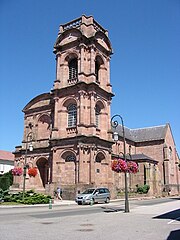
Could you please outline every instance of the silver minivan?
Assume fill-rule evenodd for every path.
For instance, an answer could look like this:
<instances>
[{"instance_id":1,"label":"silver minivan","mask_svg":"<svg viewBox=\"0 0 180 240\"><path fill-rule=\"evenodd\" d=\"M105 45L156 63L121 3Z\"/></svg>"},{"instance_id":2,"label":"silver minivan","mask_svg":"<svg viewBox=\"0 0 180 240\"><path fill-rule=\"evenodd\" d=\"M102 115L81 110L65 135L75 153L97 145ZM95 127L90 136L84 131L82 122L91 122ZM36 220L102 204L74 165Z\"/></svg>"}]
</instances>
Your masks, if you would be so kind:
<instances>
[{"instance_id":1,"label":"silver minivan","mask_svg":"<svg viewBox=\"0 0 180 240\"><path fill-rule=\"evenodd\" d=\"M101 202L109 203L110 201L110 192L107 188L101 187L99 188L91 188L87 189L83 192L77 195L75 199L75 200L78 205L87 204L92 204L96 203Z\"/></svg>"}]
</instances>

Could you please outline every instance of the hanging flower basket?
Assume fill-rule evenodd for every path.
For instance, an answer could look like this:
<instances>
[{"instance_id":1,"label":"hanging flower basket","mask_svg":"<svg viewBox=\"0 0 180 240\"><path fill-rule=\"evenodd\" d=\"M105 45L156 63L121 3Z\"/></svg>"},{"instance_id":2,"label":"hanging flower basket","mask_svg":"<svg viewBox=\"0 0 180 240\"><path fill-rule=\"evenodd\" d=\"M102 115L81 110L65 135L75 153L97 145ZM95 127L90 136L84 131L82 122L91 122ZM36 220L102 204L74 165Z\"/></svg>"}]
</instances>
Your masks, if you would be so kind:
<instances>
[{"instance_id":1,"label":"hanging flower basket","mask_svg":"<svg viewBox=\"0 0 180 240\"><path fill-rule=\"evenodd\" d=\"M128 168L127 165L126 161L125 161L122 159L117 159L113 161L112 164L112 170L116 172L126 172Z\"/></svg>"},{"instance_id":2,"label":"hanging flower basket","mask_svg":"<svg viewBox=\"0 0 180 240\"><path fill-rule=\"evenodd\" d=\"M113 160L112 163L111 168L112 166L112 170L118 173L121 172L137 173L138 169L138 167L136 163L132 161L127 161L127 162L122 159L115 159L117 160Z\"/></svg>"},{"instance_id":3,"label":"hanging flower basket","mask_svg":"<svg viewBox=\"0 0 180 240\"><path fill-rule=\"evenodd\" d=\"M31 177L35 177L36 176L38 172L37 173L37 168L33 167L34 168L29 168L28 171L28 175Z\"/></svg>"},{"instance_id":4,"label":"hanging flower basket","mask_svg":"<svg viewBox=\"0 0 180 240\"><path fill-rule=\"evenodd\" d=\"M138 172L138 166L136 162L132 161L128 161L127 164L128 168L128 172L131 173L135 174L136 173Z\"/></svg>"},{"instance_id":5,"label":"hanging flower basket","mask_svg":"<svg viewBox=\"0 0 180 240\"><path fill-rule=\"evenodd\" d=\"M19 167L14 167L11 171L13 176L21 176L23 172L23 169Z\"/></svg>"}]
</instances>

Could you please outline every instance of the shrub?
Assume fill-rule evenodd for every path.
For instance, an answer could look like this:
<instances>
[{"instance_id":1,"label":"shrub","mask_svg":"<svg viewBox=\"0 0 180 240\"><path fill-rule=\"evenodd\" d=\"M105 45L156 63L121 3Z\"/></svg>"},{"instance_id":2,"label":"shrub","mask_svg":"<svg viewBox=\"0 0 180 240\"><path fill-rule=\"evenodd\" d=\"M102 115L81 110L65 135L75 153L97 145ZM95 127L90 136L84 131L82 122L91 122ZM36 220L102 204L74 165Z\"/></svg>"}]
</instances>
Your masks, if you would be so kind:
<instances>
[{"instance_id":1,"label":"shrub","mask_svg":"<svg viewBox=\"0 0 180 240\"><path fill-rule=\"evenodd\" d=\"M5 190L9 188L10 186L10 182L9 178L7 178L3 176L0 178L0 188L3 190Z\"/></svg>"},{"instance_id":2,"label":"shrub","mask_svg":"<svg viewBox=\"0 0 180 240\"><path fill-rule=\"evenodd\" d=\"M150 186L146 184L145 185L139 186L137 184L137 193L143 194L147 194L150 188Z\"/></svg>"},{"instance_id":3,"label":"shrub","mask_svg":"<svg viewBox=\"0 0 180 240\"><path fill-rule=\"evenodd\" d=\"M14 193L9 194L7 190L6 194L3 194L1 198L1 192L0 190L0 195L1 199L5 202L15 202L25 204L48 204L50 199L51 199L51 196L42 194L36 193L32 190L25 192L24 199L23 201L23 194L22 192Z\"/></svg>"},{"instance_id":4,"label":"shrub","mask_svg":"<svg viewBox=\"0 0 180 240\"><path fill-rule=\"evenodd\" d=\"M7 177L8 179L9 177L10 183L10 187L13 183L13 176L11 170L10 171L6 173L5 172L3 176Z\"/></svg>"},{"instance_id":5,"label":"shrub","mask_svg":"<svg viewBox=\"0 0 180 240\"><path fill-rule=\"evenodd\" d=\"M8 194L8 190L6 190L0 189L0 202L3 201L4 201L4 199Z\"/></svg>"},{"instance_id":6,"label":"shrub","mask_svg":"<svg viewBox=\"0 0 180 240\"><path fill-rule=\"evenodd\" d=\"M1 176L0 177L0 189L5 190L9 189L9 188L13 183L13 176L10 170L9 172L5 173Z\"/></svg>"}]
</instances>

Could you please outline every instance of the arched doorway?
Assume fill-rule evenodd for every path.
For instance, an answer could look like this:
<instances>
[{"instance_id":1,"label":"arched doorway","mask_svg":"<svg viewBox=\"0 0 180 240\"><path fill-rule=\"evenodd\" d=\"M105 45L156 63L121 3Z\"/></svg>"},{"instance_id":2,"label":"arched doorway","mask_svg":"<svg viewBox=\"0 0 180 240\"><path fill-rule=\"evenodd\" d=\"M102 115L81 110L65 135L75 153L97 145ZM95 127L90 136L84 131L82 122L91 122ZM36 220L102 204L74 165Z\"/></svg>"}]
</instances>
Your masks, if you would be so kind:
<instances>
[{"instance_id":1,"label":"arched doorway","mask_svg":"<svg viewBox=\"0 0 180 240\"><path fill-rule=\"evenodd\" d=\"M106 157L104 153L102 152L98 152L95 158L95 170L96 180L96 184L99 186L105 184L106 184L107 175L108 171L108 164L106 162Z\"/></svg>"},{"instance_id":2,"label":"arched doorway","mask_svg":"<svg viewBox=\"0 0 180 240\"><path fill-rule=\"evenodd\" d=\"M77 179L77 174L76 169L77 171L76 162L76 154L75 156L74 152L70 151L66 151L61 155L63 156L61 156L65 163L63 171L61 171L61 180L62 178L61 182L63 183L64 181L63 179L66 179L66 183L70 185L73 184L75 184L77 180L76 177Z\"/></svg>"},{"instance_id":3,"label":"arched doorway","mask_svg":"<svg viewBox=\"0 0 180 240\"><path fill-rule=\"evenodd\" d=\"M42 184L44 188L46 183L47 185L49 178L49 167L48 160L45 158L40 158L39 160L38 158L37 164L36 162L40 175L40 176L42 183Z\"/></svg>"}]
</instances>

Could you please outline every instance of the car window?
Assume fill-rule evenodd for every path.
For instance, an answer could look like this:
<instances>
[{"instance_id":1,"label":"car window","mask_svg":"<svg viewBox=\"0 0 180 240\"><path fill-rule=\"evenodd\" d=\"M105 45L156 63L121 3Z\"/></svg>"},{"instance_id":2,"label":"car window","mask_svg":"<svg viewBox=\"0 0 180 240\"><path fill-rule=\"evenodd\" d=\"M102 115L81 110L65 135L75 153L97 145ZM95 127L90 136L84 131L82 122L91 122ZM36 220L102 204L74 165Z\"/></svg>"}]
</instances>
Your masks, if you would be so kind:
<instances>
[{"instance_id":1,"label":"car window","mask_svg":"<svg viewBox=\"0 0 180 240\"><path fill-rule=\"evenodd\" d=\"M109 193L109 190L105 188L104 191L105 189L105 193Z\"/></svg>"},{"instance_id":2,"label":"car window","mask_svg":"<svg viewBox=\"0 0 180 240\"><path fill-rule=\"evenodd\" d=\"M96 189L94 193L99 193L99 189Z\"/></svg>"},{"instance_id":3,"label":"car window","mask_svg":"<svg viewBox=\"0 0 180 240\"><path fill-rule=\"evenodd\" d=\"M104 189L99 189L99 192L100 194L105 193Z\"/></svg>"},{"instance_id":4,"label":"car window","mask_svg":"<svg viewBox=\"0 0 180 240\"><path fill-rule=\"evenodd\" d=\"M93 193L95 189L89 189L85 190L82 194L92 194Z\"/></svg>"}]
</instances>

